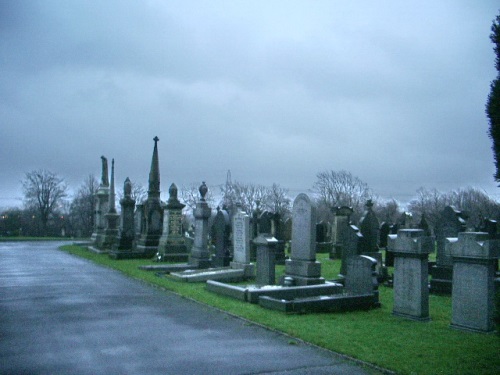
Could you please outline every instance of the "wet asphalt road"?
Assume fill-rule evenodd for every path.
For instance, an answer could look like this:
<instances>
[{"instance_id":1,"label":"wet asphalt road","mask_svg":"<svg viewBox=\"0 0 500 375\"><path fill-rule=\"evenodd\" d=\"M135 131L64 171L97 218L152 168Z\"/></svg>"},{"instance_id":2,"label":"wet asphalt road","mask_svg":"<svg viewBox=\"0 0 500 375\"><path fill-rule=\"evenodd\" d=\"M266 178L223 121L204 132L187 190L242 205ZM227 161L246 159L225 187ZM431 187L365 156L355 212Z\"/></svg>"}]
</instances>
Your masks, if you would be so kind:
<instances>
[{"instance_id":1,"label":"wet asphalt road","mask_svg":"<svg viewBox=\"0 0 500 375\"><path fill-rule=\"evenodd\" d=\"M291 338L248 323L211 308L158 289L126 277L119 273L57 250L60 242L25 242L21 243L0 243L0 374L322 374L366 374L365 370L326 351L303 344L290 345Z\"/></svg>"}]
</instances>

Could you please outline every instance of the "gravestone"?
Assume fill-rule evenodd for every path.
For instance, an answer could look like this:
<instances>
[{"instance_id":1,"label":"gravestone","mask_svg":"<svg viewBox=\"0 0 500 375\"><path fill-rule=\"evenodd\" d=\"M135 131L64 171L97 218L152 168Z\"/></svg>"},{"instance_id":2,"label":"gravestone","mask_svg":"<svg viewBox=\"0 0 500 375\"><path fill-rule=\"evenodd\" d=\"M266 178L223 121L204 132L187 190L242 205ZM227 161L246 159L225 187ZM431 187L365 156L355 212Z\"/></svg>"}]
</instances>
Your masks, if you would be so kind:
<instances>
[{"instance_id":1,"label":"gravestone","mask_svg":"<svg viewBox=\"0 0 500 375\"><path fill-rule=\"evenodd\" d=\"M379 234L379 248L386 248L387 246L388 237L387 237L391 232L391 224L388 222L383 222L380 227Z\"/></svg>"},{"instance_id":2,"label":"gravestone","mask_svg":"<svg viewBox=\"0 0 500 375\"><path fill-rule=\"evenodd\" d=\"M397 221L398 227L400 229L411 229L412 227L413 217L411 213L409 212L403 212Z\"/></svg>"},{"instance_id":3,"label":"gravestone","mask_svg":"<svg viewBox=\"0 0 500 375\"><path fill-rule=\"evenodd\" d=\"M258 225L258 234L262 234L273 235L272 226L272 214L268 211L263 211L259 218Z\"/></svg>"},{"instance_id":4,"label":"gravestone","mask_svg":"<svg viewBox=\"0 0 500 375\"><path fill-rule=\"evenodd\" d=\"M271 215L272 230L272 234L278 241L276 245L276 264L284 265L286 260L285 247L286 242L284 238L285 238L284 231L284 225L281 219L281 215L279 213L275 213Z\"/></svg>"},{"instance_id":5,"label":"gravestone","mask_svg":"<svg viewBox=\"0 0 500 375\"><path fill-rule=\"evenodd\" d=\"M342 258L343 248L346 241L350 223L350 217L353 213L353 209L351 207L343 206L341 207L337 207L333 209L335 214L333 221L332 232L332 237L333 247L330 258L333 259L337 259Z\"/></svg>"},{"instance_id":6,"label":"gravestone","mask_svg":"<svg viewBox=\"0 0 500 375\"><path fill-rule=\"evenodd\" d=\"M257 255L257 263L256 280L256 284L260 286L271 285L275 285L275 248L277 241L274 237L265 234L261 234L252 242L256 245Z\"/></svg>"},{"instance_id":7,"label":"gravestone","mask_svg":"<svg viewBox=\"0 0 500 375\"><path fill-rule=\"evenodd\" d=\"M446 238L457 238L459 232L464 232L466 229L466 215L452 206L447 206L442 212L435 229L437 253L436 256L436 265L432 267L431 273L432 275L430 292L437 294L451 294L452 290L452 259L451 254L446 246Z\"/></svg>"},{"instance_id":8,"label":"gravestone","mask_svg":"<svg viewBox=\"0 0 500 375\"><path fill-rule=\"evenodd\" d=\"M212 266L217 267L225 267L229 266L230 260L229 237L230 236L229 215L226 211L220 209L220 207L217 207L217 212L212 226L213 230L215 246L215 255Z\"/></svg>"},{"instance_id":9,"label":"gravestone","mask_svg":"<svg viewBox=\"0 0 500 375\"><path fill-rule=\"evenodd\" d=\"M229 266L233 269L245 269L244 273L246 277L252 277L254 273L254 265L250 263L250 218L246 213L241 210L241 206L237 205L237 209L232 219L233 225L232 231L233 249L233 259Z\"/></svg>"},{"instance_id":10,"label":"gravestone","mask_svg":"<svg viewBox=\"0 0 500 375\"><path fill-rule=\"evenodd\" d=\"M459 240L453 243L451 251L453 263L452 310L452 316L451 327L459 329L483 332L492 332L495 328L494 324L495 272L497 261L499 245L498 240L490 240L489 234L485 232L462 232L457 235Z\"/></svg>"},{"instance_id":11,"label":"gravestone","mask_svg":"<svg viewBox=\"0 0 500 375\"><path fill-rule=\"evenodd\" d=\"M292 233L292 220L291 218L287 218L284 223L283 226L283 239L286 243L287 242L291 241Z\"/></svg>"},{"instance_id":12,"label":"gravestone","mask_svg":"<svg viewBox=\"0 0 500 375\"><path fill-rule=\"evenodd\" d=\"M292 233L291 254L290 258L285 261L285 275L293 278L295 285L299 286L321 284L326 281L321 276L321 263L316 261L316 232L315 228L316 218L316 207L306 194L302 193L294 199L292 214Z\"/></svg>"},{"instance_id":13,"label":"gravestone","mask_svg":"<svg viewBox=\"0 0 500 375\"><path fill-rule=\"evenodd\" d=\"M136 208L134 214L134 219L135 237L138 238L145 232L144 208L144 206L141 202L140 204L136 204Z\"/></svg>"},{"instance_id":14,"label":"gravestone","mask_svg":"<svg viewBox=\"0 0 500 375\"><path fill-rule=\"evenodd\" d=\"M424 235L427 236L431 236L432 234L431 228L430 227L428 223L426 218L425 213L422 213L420 223L419 221L418 229L422 229L424 231Z\"/></svg>"},{"instance_id":15,"label":"gravestone","mask_svg":"<svg viewBox=\"0 0 500 375\"><path fill-rule=\"evenodd\" d=\"M316 224L316 253L326 253L330 254L332 250L332 244L329 240L331 239L328 237L329 231L329 227L327 221L322 221Z\"/></svg>"},{"instance_id":16,"label":"gravestone","mask_svg":"<svg viewBox=\"0 0 500 375\"><path fill-rule=\"evenodd\" d=\"M134 217L135 200L132 198L131 193L132 187L130 179L127 177L124 183L124 197L120 201L121 208L120 227L120 232L118 241L117 250L121 251L126 250L131 250L133 247L133 242L135 238Z\"/></svg>"},{"instance_id":17,"label":"gravestone","mask_svg":"<svg viewBox=\"0 0 500 375\"><path fill-rule=\"evenodd\" d=\"M348 270L347 266L349 257L356 256L361 254L361 244L363 237L359 230L356 226L352 225L347 225L347 227L343 234L342 252L340 273L339 276L344 278L347 274Z\"/></svg>"},{"instance_id":18,"label":"gravestone","mask_svg":"<svg viewBox=\"0 0 500 375\"><path fill-rule=\"evenodd\" d=\"M424 236L424 231L420 229L400 229L397 235L390 235L388 245L395 257L394 272L394 300L393 315L399 316L413 320L426 321L430 320L429 313L428 265L428 255L433 247L434 241L433 237L428 237Z\"/></svg>"},{"instance_id":19,"label":"gravestone","mask_svg":"<svg viewBox=\"0 0 500 375\"><path fill-rule=\"evenodd\" d=\"M182 211L185 206L178 199L178 190L176 185L172 183L169 189L169 198L164 209L164 215L162 235L159 241L157 260L162 261L180 262L188 260L189 255L185 235L184 237Z\"/></svg>"},{"instance_id":20,"label":"gravestone","mask_svg":"<svg viewBox=\"0 0 500 375\"><path fill-rule=\"evenodd\" d=\"M109 187L108 166L106 157L101 156L102 167L102 171L101 180L96 196L97 196L95 206L95 220L94 231L91 238L92 243L97 247L101 247L103 240L104 232L107 226L105 215L109 210Z\"/></svg>"},{"instance_id":21,"label":"gravestone","mask_svg":"<svg viewBox=\"0 0 500 375\"><path fill-rule=\"evenodd\" d=\"M102 242L100 245L102 249L111 250L117 241L118 235L118 225L119 215L116 210L115 201L114 173L114 159L112 159L111 180L110 188L109 201L108 205L109 209L105 215L106 221L106 228L103 237Z\"/></svg>"},{"instance_id":22,"label":"gravestone","mask_svg":"<svg viewBox=\"0 0 500 375\"><path fill-rule=\"evenodd\" d=\"M194 212L195 224L195 233L194 242L189 259L189 264L196 268L207 268L211 266L210 257L210 253L208 249L208 233L209 227L208 220L211 215L211 210L205 199L208 189L204 181L199 189L200 198L196 205Z\"/></svg>"},{"instance_id":23,"label":"gravestone","mask_svg":"<svg viewBox=\"0 0 500 375\"><path fill-rule=\"evenodd\" d=\"M378 252L379 230L380 223L378 219L373 211L373 203L371 199L366 202L366 211L360 222L359 228L361 233L363 237L363 241L361 243L361 252L364 254Z\"/></svg>"},{"instance_id":24,"label":"gravestone","mask_svg":"<svg viewBox=\"0 0 500 375\"><path fill-rule=\"evenodd\" d=\"M137 257L150 258L154 257L157 253L160 238L162 234L163 224L163 207L160 198L160 177L158 151L158 145L159 137L154 137L154 146L149 177L148 197L144 204L143 210L144 230L137 242L135 250Z\"/></svg>"},{"instance_id":25,"label":"gravestone","mask_svg":"<svg viewBox=\"0 0 500 375\"><path fill-rule=\"evenodd\" d=\"M379 304L378 281L377 282L376 265L377 261L373 258L363 255L358 256L353 256L348 259L347 266L348 269L345 281L345 292L349 295L362 295L373 294L374 298L374 304Z\"/></svg>"}]
</instances>

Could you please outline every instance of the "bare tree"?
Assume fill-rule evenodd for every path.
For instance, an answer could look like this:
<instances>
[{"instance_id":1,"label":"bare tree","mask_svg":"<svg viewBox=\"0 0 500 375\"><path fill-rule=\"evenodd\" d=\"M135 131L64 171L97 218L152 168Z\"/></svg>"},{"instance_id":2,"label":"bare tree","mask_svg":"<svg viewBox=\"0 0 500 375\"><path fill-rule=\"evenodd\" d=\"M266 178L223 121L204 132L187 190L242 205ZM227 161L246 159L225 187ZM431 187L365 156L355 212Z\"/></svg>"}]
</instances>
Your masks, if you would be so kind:
<instances>
[{"instance_id":1,"label":"bare tree","mask_svg":"<svg viewBox=\"0 0 500 375\"><path fill-rule=\"evenodd\" d=\"M194 183L188 186L182 186L179 190L180 195L181 199L186 206L185 210L191 211L191 212L195 209L196 205L200 198L199 187L201 186ZM212 192L213 189L209 188L205 199L208 204L211 208L215 208L215 199Z\"/></svg>"},{"instance_id":2,"label":"bare tree","mask_svg":"<svg viewBox=\"0 0 500 375\"><path fill-rule=\"evenodd\" d=\"M86 177L81 185L71 203L70 210L70 216L73 229L83 236L90 236L93 230L95 217L95 204L99 183L96 177L92 173Z\"/></svg>"},{"instance_id":3,"label":"bare tree","mask_svg":"<svg viewBox=\"0 0 500 375\"><path fill-rule=\"evenodd\" d=\"M399 204L395 199L383 200L377 199L374 207L374 211L376 215L381 222L385 221L386 222L395 223L402 212L400 209Z\"/></svg>"},{"instance_id":4,"label":"bare tree","mask_svg":"<svg viewBox=\"0 0 500 375\"><path fill-rule=\"evenodd\" d=\"M140 183L135 182L131 182L132 189L131 192L131 198L135 200L136 204L139 204L143 202L147 199L147 192L144 186ZM118 207L119 202L124 196L123 192L123 188L118 191L117 198L117 205Z\"/></svg>"},{"instance_id":5,"label":"bare tree","mask_svg":"<svg viewBox=\"0 0 500 375\"><path fill-rule=\"evenodd\" d=\"M67 195L67 186L62 178L58 177L55 173L45 170L35 170L27 173L22 183L24 195L24 203L27 208L33 208L38 211L42 234L47 235L47 224L53 213L57 210L59 205L62 204L63 200Z\"/></svg>"},{"instance_id":6,"label":"bare tree","mask_svg":"<svg viewBox=\"0 0 500 375\"><path fill-rule=\"evenodd\" d=\"M264 200L264 207L268 208L271 211L278 214L283 218L289 216L291 211L291 200L288 195L288 189L282 188L278 184L274 183L270 188L266 189Z\"/></svg>"},{"instance_id":7,"label":"bare tree","mask_svg":"<svg viewBox=\"0 0 500 375\"><path fill-rule=\"evenodd\" d=\"M346 206L352 207L354 213L351 217L353 221L357 221L361 217L365 202L372 197L372 193L367 184L357 177L344 170L338 171L329 170L321 172L317 174L317 179L313 186L314 191L317 195L317 201L319 208L319 212L329 212L331 207Z\"/></svg>"}]
</instances>

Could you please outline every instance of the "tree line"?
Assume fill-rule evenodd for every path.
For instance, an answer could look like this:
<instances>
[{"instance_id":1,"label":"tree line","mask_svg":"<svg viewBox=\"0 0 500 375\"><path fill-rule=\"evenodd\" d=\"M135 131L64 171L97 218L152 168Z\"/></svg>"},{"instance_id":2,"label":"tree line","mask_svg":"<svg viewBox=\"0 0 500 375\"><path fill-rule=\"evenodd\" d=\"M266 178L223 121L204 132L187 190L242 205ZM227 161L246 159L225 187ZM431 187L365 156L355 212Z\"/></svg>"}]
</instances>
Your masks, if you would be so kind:
<instances>
[{"instance_id":1,"label":"tree line","mask_svg":"<svg viewBox=\"0 0 500 375\"><path fill-rule=\"evenodd\" d=\"M474 187L462 188L447 192L441 192L435 189L419 188L414 198L404 208L396 199L383 199L375 195L366 182L346 171L329 170L318 173L311 190L318 208L318 221L332 221L335 207L346 206L353 208L352 223L357 224L362 216L368 199L373 200L375 213L381 222L397 223L405 210L409 213L404 217L412 217L414 226L418 225L423 214L431 228L436 226L440 214L448 204L469 214L468 224L472 230L478 228L484 218L496 220L500 219L500 205L482 190ZM63 178L50 171L44 170L37 170L26 173L22 185L24 197L24 207L4 210L0 215L0 236L62 236L89 237L93 231L95 215L95 205L99 184L97 178L91 174L85 177L73 197L68 197L68 187ZM250 214L257 210L278 213L284 219L291 216L293 198L287 189L275 184L268 186L234 181L210 190L206 198L210 206L214 209L218 206L231 211L238 205L245 211ZM185 212L188 216L192 212L199 197L197 185L179 188L181 201L186 205ZM138 205L147 198L147 192L141 184L133 183L132 196ZM124 195L118 188L117 201Z\"/></svg>"}]
</instances>

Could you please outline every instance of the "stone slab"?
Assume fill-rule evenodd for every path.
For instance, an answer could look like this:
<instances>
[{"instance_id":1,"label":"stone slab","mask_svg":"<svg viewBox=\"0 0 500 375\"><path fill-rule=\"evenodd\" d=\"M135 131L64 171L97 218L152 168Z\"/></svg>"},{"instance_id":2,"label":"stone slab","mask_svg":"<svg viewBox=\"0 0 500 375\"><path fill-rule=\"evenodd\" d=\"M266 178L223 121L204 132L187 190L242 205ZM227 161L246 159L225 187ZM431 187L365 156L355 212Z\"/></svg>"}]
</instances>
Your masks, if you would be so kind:
<instances>
[{"instance_id":1,"label":"stone slab","mask_svg":"<svg viewBox=\"0 0 500 375\"><path fill-rule=\"evenodd\" d=\"M174 272L170 273L170 276L175 279L180 281L191 282L205 282L209 280L213 280L231 282L238 282L246 280L245 274L243 269L219 268L213 268L215 269L197 270L189 270L181 272Z\"/></svg>"},{"instance_id":2,"label":"stone slab","mask_svg":"<svg viewBox=\"0 0 500 375\"><path fill-rule=\"evenodd\" d=\"M291 300L278 299L267 296L261 296L259 299L259 305L264 308L280 311L287 313L312 313L337 312L359 310L366 310L380 306L374 303L374 296L370 294L351 296L345 295L320 296L305 298L299 298Z\"/></svg>"}]
</instances>

